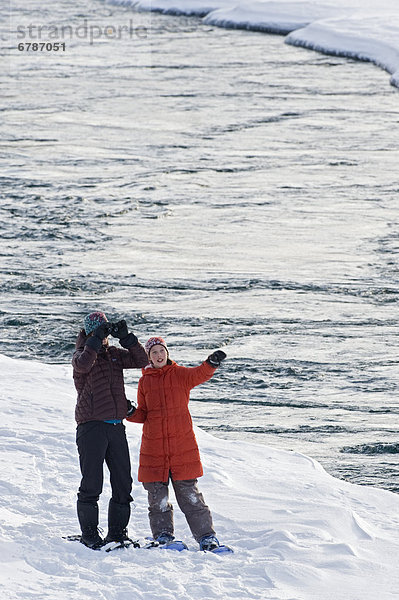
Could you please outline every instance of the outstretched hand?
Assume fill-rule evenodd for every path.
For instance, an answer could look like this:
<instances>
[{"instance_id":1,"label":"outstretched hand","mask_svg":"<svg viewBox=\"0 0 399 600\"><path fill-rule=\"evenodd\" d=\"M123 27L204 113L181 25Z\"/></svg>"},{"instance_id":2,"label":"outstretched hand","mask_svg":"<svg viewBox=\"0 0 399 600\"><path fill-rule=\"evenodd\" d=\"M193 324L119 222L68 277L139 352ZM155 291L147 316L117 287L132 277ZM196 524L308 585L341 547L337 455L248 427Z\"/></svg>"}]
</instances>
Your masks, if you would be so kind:
<instances>
[{"instance_id":1,"label":"outstretched hand","mask_svg":"<svg viewBox=\"0 0 399 600\"><path fill-rule=\"evenodd\" d=\"M226 355L223 351L219 350L217 350L209 356L208 355L207 362L213 367L218 367L221 363L226 357Z\"/></svg>"}]
</instances>

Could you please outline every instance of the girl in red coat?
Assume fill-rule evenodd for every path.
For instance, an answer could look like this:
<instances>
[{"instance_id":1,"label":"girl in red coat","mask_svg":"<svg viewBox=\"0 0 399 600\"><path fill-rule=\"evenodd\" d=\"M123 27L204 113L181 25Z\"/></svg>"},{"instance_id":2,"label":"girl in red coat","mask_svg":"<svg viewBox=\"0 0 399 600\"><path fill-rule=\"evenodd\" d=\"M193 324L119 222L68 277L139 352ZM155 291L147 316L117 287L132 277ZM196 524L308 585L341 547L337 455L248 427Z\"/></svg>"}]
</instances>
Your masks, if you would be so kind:
<instances>
[{"instance_id":1,"label":"girl in red coat","mask_svg":"<svg viewBox=\"0 0 399 600\"><path fill-rule=\"evenodd\" d=\"M220 546L215 534L210 511L197 487L197 478L203 475L203 471L190 413L188 407L190 389L210 379L226 354L219 350L210 355L200 366L193 368L182 367L170 360L167 345L161 337L151 337L145 345L150 363L144 370L138 385L138 406L134 414L126 419L132 422L143 423L143 429L138 477L148 493L150 525L154 539L161 544L169 544L174 538L173 507L169 501L168 483L172 482L178 504L185 515L193 536L200 545L200 550L214 550Z\"/></svg>"}]
</instances>

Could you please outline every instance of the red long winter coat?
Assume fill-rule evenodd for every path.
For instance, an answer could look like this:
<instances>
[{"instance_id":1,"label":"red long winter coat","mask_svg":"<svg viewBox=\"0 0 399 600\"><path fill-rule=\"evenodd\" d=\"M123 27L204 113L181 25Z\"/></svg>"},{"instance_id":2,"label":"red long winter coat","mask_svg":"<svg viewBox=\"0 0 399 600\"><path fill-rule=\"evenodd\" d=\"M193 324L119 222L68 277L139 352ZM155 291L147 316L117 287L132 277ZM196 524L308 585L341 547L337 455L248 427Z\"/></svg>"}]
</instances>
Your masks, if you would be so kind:
<instances>
[{"instance_id":1,"label":"red long winter coat","mask_svg":"<svg viewBox=\"0 0 399 600\"><path fill-rule=\"evenodd\" d=\"M191 368L182 367L173 362L159 369L149 366L143 369L143 375L139 381L138 388L138 406L133 416L127 418L128 421L144 424L143 429L138 477L138 481L145 482L168 481L170 472L173 480L183 480L194 479L202 475L203 471L198 448L188 407L190 389L210 379L216 370L206 362L197 367Z\"/></svg>"}]
</instances>

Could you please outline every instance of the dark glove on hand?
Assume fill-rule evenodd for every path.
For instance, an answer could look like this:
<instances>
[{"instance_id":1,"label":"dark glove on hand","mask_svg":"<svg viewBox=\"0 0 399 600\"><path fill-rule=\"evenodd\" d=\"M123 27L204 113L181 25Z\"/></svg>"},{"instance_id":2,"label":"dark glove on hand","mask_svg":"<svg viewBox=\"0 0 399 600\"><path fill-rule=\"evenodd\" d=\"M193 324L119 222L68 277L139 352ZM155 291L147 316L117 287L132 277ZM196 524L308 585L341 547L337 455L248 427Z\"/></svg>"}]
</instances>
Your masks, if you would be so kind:
<instances>
[{"instance_id":1,"label":"dark glove on hand","mask_svg":"<svg viewBox=\"0 0 399 600\"><path fill-rule=\"evenodd\" d=\"M218 367L222 361L226 358L226 354L222 351L221 350L217 350L209 356L206 360L212 367Z\"/></svg>"},{"instance_id":2,"label":"dark glove on hand","mask_svg":"<svg viewBox=\"0 0 399 600\"><path fill-rule=\"evenodd\" d=\"M110 331L110 322L104 322L95 329L92 336L88 337L86 344L88 346L97 352L99 351L102 345L104 339L109 335Z\"/></svg>"},{"instance_id":3,"label":"dark glove on hand","mask_svg":"<svg viewBox=\"0 0 399 600\"><path fill-rule=\"evenodd\" d=\"M104 322L96 328L93 333L93 336L99 338L102 342L110 333L110 323L108 322Z\"/></svg>"},{"instance_id":4,"label":"dark glove on hand","mask_svg":"<svg viewBox=\"0 0 399 600\"><path fill-rule=\"evenodd\" d=\"M111 335L116 338L121 339L126 338L128 335L128 330L127 325L125 320L121 320L113 325L111 332Z\"/></svg>"},{"instance_id":5,"label":"dark glove on hand","mask_svg":"<svg viewBox=\"0 0 399 600\"><path fill-rule=\"evenodd\" d=\"M122 347L128 349L134 346L138 343L138 338L132 333L127 333L129 334L125 337L120 339L120 343Z\"/></svg>"},{"instance_id":6,"label":"dark glove on hand","mask_svg":"<svg viewBox=\"0 0 399 600\"><path fill-rule=\"evenodd\" d=\"M136 406L132 404L133 403L129 400L127 400L127 416L129 417L133 415L136 410Z\"/></svg>"},{"instance_id":7,"label":"dark glove on hand","mask_svg":"<svg viewBox=\"0 0 399 600\"><path fill-rule=\"evenodd\" d=\"M137 344L138 339L133 333L129 333L127 325L125 320L121 320L112 326L112 336L119 338L120 343L123 347L127 349Z\"/></svg>"}]
</instances>

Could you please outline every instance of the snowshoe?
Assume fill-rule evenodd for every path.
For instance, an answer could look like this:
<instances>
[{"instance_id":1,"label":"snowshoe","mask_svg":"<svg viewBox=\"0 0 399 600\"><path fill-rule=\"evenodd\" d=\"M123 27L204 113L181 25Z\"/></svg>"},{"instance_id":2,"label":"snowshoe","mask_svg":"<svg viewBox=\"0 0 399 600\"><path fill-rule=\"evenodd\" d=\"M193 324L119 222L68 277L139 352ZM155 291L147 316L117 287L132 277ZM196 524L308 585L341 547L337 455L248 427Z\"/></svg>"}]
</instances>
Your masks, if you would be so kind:
<instances>
[{"instance_id":1,"label":"snowshoe","mask_svg":"<svg viewBox=\"0 0 399 600\"><path fill-rule=\"evenodd\" d=\"M162 549L181 551L189 548L187 546L183 541L179 540L175 540L174 535L167 533L161 533L155 540L151 538L146 538L150 541L146 547L158 547Z\"/></svg>"},{"instance_id":2,"label":"snowshoe","mask_svg":"<svg viewBox=\"0 0 399 600\"><path fill-rule=\"evenodd\" d=\"M97 546L88 546L82 539L82 534L77 534L75 535L61 536L65 539L69 541L77 541L82 543L88 547L94 550L105 550L105 552L110 552L117 549L122 549L130 547L137 548L141 548L139 541L128 538L122 541L116 541L106 542L100 538L102 543Z\"/></svg>"},{"instance_id":3,"label":"snowshoe","mask_svg":"<svg viewBox=\"0 0 399 600\"><path fill-rule=\"evenodd\" d=\"M163 532L155 538L155 542L156 540L160 546L161 545L167 544L171 542L175 539L173 535L171 533L165 532Z\"/></svg>"},{"instance_id":4,"label":"snowshoe","mask_svg":"<svg viewBox=\"0 0 399 600\"><path fill-rule=\"evenodd\" d=\"M199 543L201 552L202 551L212 552L216 554L228 553L232 553L233 551L231 548L225 545L221 545L216 537L212 535L209 536L205 536L201 539Z\"/></svg>"},{"instance_id":5,"label":"snowshoe","mask_svg":"<svg viewBox=\"0 0 399 600\"><path fill-rule=\"evenodd\" d=\"M63 536L63 539L66 539L70 541L77 541L81 543L87 547L93 550L101 550L104 545L104 541L97 533L97 537L95 538L91 536L86 538L80 534L76 534L78 535L73 535Z\"/></svg>"},{"instance_id":6,"label":"snowshoe","mask_svg":"<svg viewBox=\"0 0 399 600\"><path fill-rule=\"evenodd\" d=\"M233 549L230 547L226 545L219 545L219 546L210 551L215 554L232 553L234 553Z\"/></svg>"},{"instance_id":7,"label":"snowshoe","mask_svg":"<svg viewBox=\"0 0 399 600\"><path fill-rule=\"evenodd\" d=\"M129 538L126 539L122 541L112 541L106 544L106 547L104 548L106 553L119 549L125 549L130 547L137 548L141 548L140 544L138 540L133 540Z\"/></svg>"},{"instance_id":8,"label":"snowshoe","mask_svg":"<svg viewBox=\"0 0 399 600\"><path fill-rule=\"evenodd\" d=\"M170 542L169 543L158 546L162 549L181 551L184 550L188 550L187 546L183 541L179 540L174 540Z\"/></svg>"}]
</instances>

